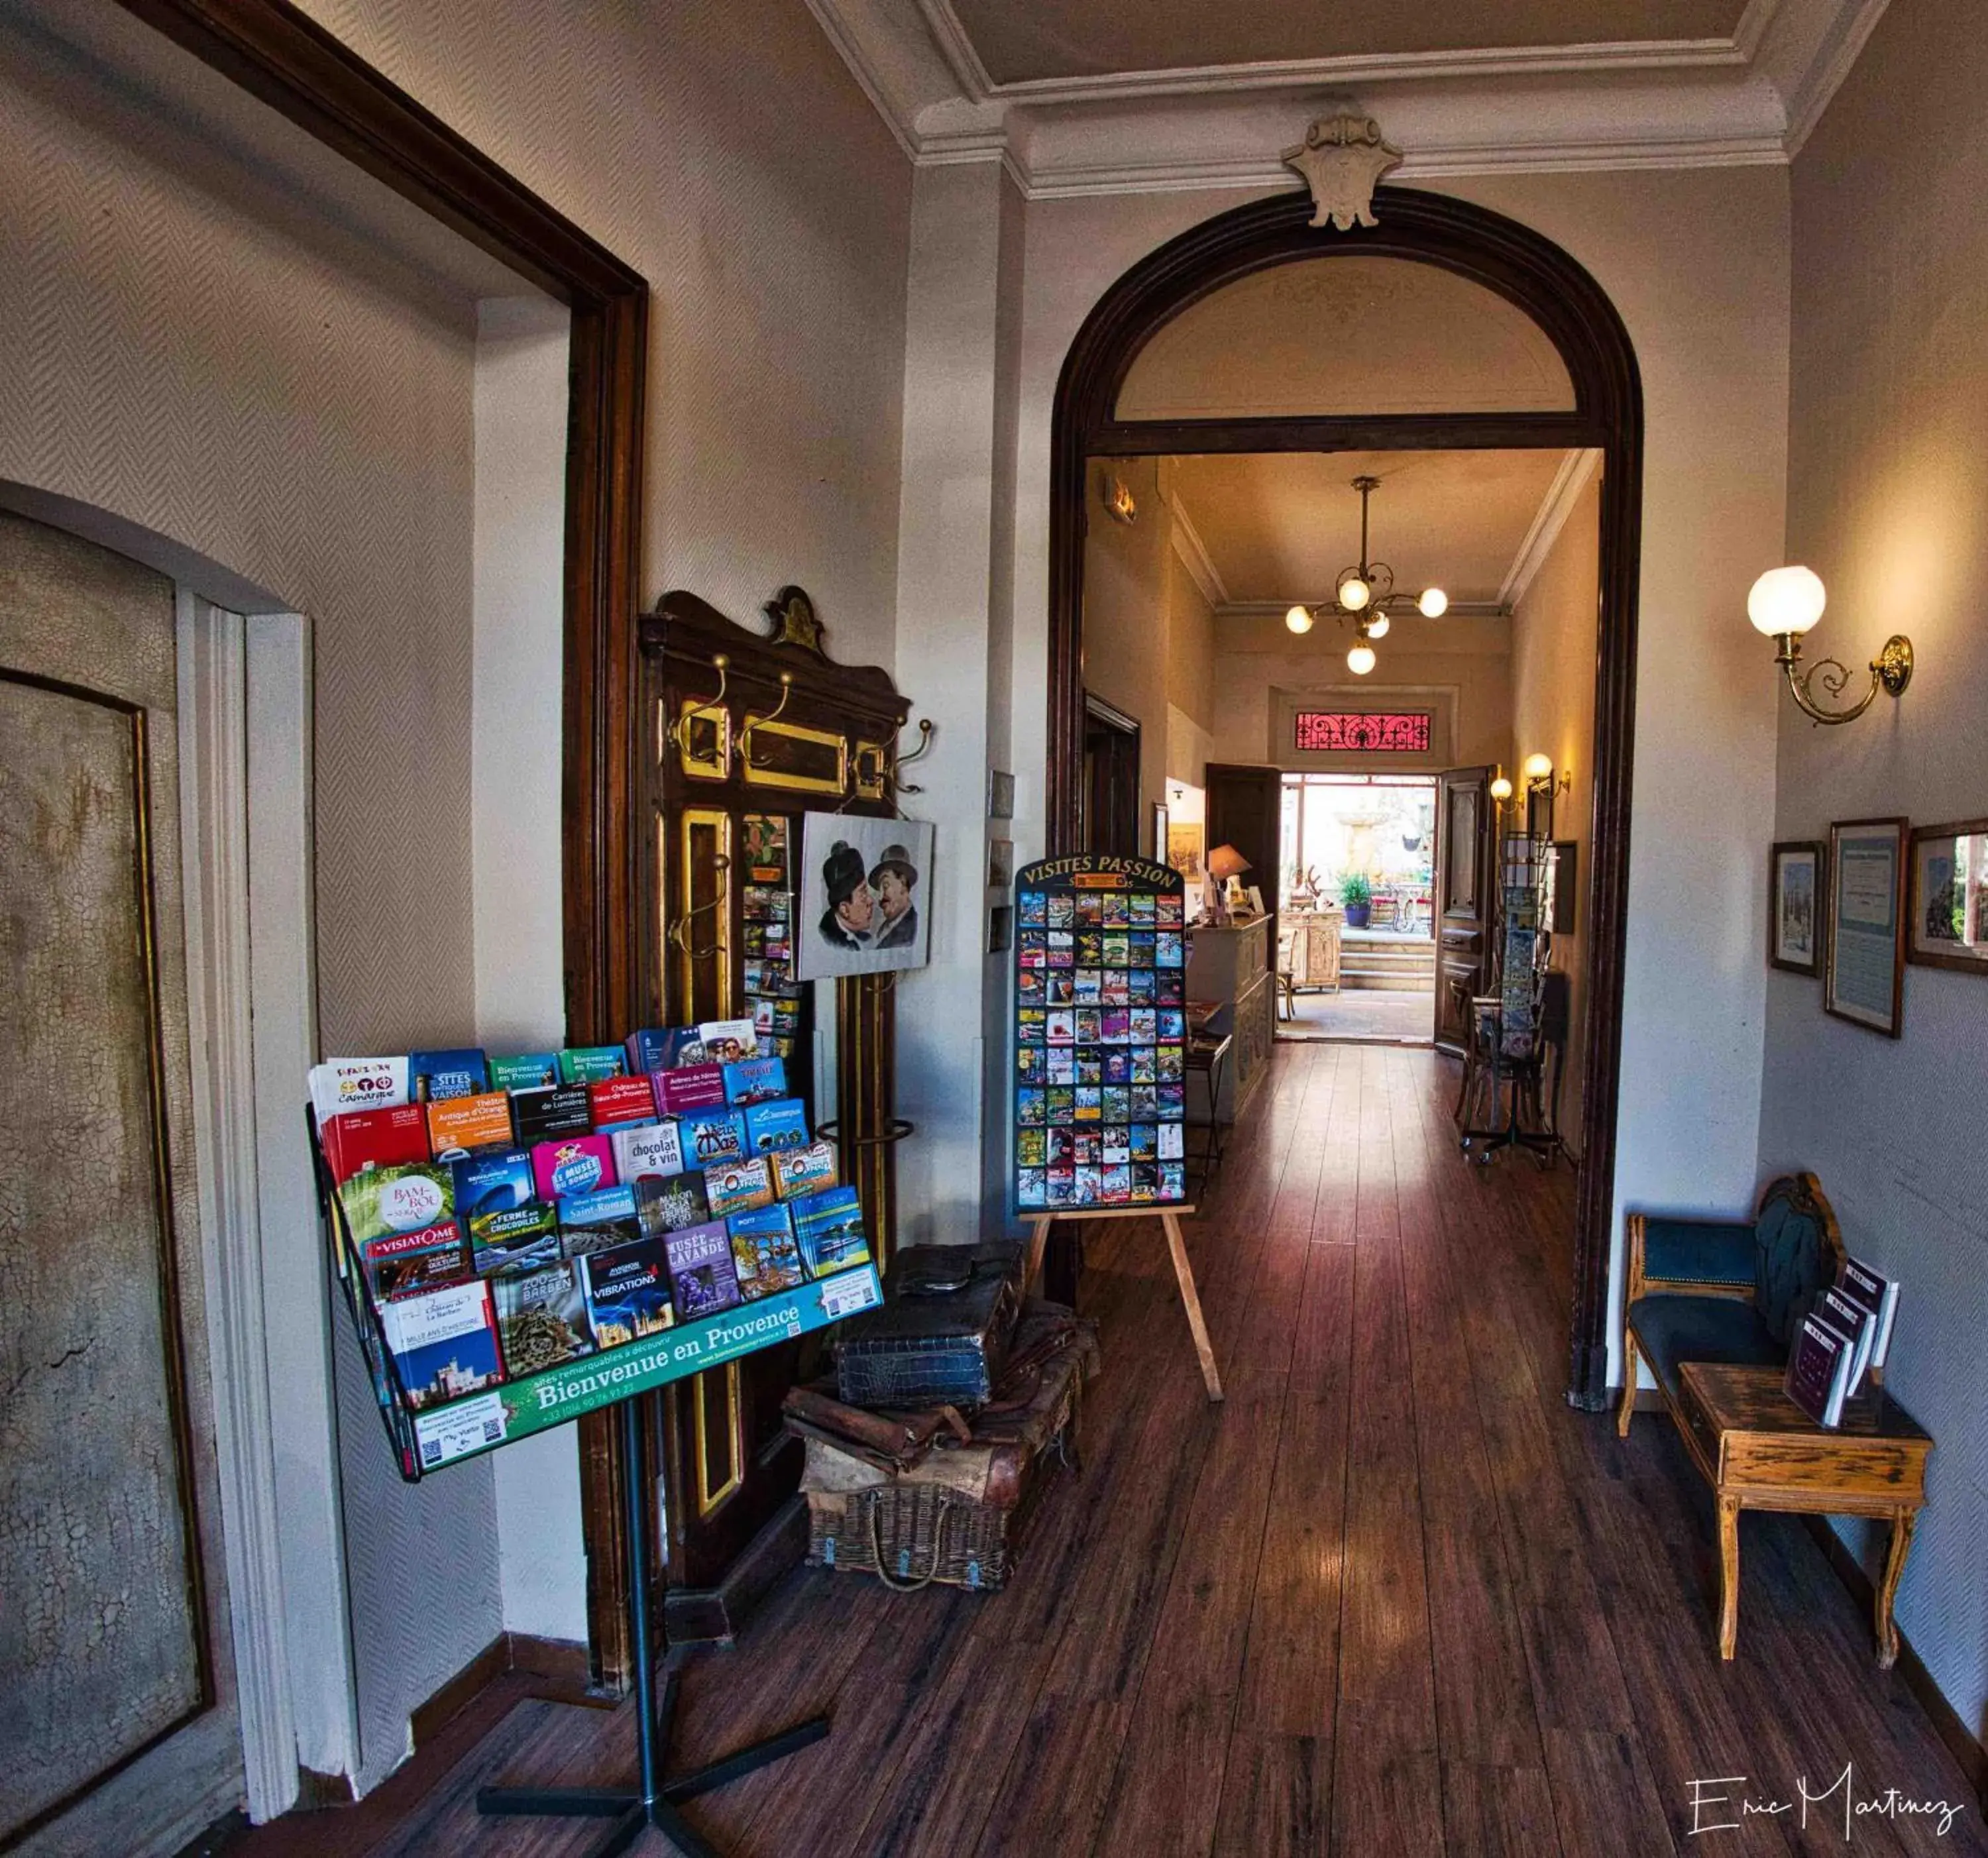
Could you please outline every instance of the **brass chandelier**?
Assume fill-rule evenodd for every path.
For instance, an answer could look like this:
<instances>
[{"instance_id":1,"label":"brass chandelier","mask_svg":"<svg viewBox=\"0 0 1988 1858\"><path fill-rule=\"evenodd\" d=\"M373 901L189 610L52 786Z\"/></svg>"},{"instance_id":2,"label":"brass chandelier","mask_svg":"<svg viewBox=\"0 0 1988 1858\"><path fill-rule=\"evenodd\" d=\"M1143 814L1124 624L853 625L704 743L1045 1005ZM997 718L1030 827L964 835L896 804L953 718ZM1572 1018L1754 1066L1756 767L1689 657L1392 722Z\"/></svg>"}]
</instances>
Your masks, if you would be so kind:
<instances>
[{"instance_id":1,"label":"brass chandelier","mask_svg":"<svg viewBox=\"0 0 1988 1858\"><path fill-rule=\"evenodd\" d=\"M1440 617L1449 608L1448 596L1439 586L1429 586L1415 596L1395 591L1394 570L1386 562L1369 560L1369 500L1381 480L1364 475L1351 481L1361 502L1360 554L1357 563L1342 569L1335 578L1334 599L1314 606L1294 604L1286 612L1285 622L1290 632L1301 635L1310 632L1320 614L1330 614L1341 623L1351 623L1356 636L1347 656L1347 667L1357 676L1370 674L1378 660L1371 644L1387 633L1392 615L1414 610L1429 618Z\"/></svg>"}]
</instances>

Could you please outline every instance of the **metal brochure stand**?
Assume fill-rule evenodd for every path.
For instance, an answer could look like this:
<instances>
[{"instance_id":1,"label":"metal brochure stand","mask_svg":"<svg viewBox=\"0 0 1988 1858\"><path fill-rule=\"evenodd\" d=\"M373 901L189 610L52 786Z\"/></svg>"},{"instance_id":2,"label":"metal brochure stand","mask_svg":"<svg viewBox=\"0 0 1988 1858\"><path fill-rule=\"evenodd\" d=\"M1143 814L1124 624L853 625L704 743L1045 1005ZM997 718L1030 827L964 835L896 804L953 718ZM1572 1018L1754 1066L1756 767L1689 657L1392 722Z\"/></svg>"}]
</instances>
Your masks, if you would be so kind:
<instances>
[{"instance_id":1,"label":"metal brochure stand","mask_svg":"<svg viewBox=\"0 0 1988 1858\"><path fill-rule=\"evenodd\" d=\"M316 1141L312 1143L333 1262L403 1480L413 1483L441 1468L594 1410L618 1405L621 1444L628 1468L620 1523L622 1549L631 1569L646 1569L651 1552L647 1441L637 1395L756 1350L778 1345L883 1301L876 1267L867 1263L664 1333L418 1410L409 1397ZM648 1828L661 1832L685 1858L718 1858L715 1849L681 1818L681 1803L773 1763L827 1736L830 1723L818 1717L695 1770L670 1778L663 1771L678 1682L678 1652L668 1658L659 1697L654 1671L649 1583L639 1578L631 1583L630 1623L634 1647L638 1782L635 1789L485 1788L478 1791L478 1809L484 1815L603 1819L612 1821L589 1858L610 1858L629 1849Z\"/></svg>"}]
</instances>

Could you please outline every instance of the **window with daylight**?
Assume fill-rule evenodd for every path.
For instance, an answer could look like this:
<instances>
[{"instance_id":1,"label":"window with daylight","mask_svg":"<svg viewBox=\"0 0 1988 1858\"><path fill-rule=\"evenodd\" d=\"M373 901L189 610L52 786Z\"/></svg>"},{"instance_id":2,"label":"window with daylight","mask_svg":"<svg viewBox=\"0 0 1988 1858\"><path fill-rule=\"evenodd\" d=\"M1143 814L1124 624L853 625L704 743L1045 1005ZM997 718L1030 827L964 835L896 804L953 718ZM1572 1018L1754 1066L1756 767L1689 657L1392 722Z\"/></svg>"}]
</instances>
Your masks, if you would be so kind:
<instances>
[{"instance_id":1,"label":"window with daylight","mask_svg":"<svg viewBox=\"0 0 1988 1858\"><path fill-rule=\"evenodd\" d=\"M1432 717L1430 711L1388 712L1299 710L1295 715L1295 746L1298 751L1317 752L1356 751L1386 753L1427 753L1431 748Z\"/></svg>"}]
</instances>

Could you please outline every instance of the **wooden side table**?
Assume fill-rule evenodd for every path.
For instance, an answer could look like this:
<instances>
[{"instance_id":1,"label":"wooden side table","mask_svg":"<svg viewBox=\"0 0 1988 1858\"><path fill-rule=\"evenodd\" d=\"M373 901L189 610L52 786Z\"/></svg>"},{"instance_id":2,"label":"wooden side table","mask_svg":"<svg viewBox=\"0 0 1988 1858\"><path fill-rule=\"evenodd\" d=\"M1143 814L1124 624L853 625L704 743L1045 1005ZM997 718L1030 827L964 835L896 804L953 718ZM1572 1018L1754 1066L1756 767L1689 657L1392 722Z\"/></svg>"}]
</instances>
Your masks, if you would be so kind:
<instances>
[{"instance_id":1,"label":"wooden side table","mask_svg":"<svg viewBox=\"0 0 1988 1858\"><path fill-rule=\"evenodd\" d=\"M1847 1410L1842 1427L1833 1431L1817 1426L1786 1396L1778 1368L1689 1363L1680 1366L1682 1432L1692 1458L1714 1490L1718 1508L1721 1560L1720 1654L1723 1660L1733 1657L1737 1634L1739 1573L1738 1518L1742 1508L1821 1515L1853 1515L1889 1519L1892 1531L1885 1566L1875 1597L1875 1624L1880 1667L1892 1668L1898 1650L1892 1606L1924 1495L1924 1470L1934 1442L1905 1410L1878 1390L1875 1401Z\"/></svg>"}]
</instances>

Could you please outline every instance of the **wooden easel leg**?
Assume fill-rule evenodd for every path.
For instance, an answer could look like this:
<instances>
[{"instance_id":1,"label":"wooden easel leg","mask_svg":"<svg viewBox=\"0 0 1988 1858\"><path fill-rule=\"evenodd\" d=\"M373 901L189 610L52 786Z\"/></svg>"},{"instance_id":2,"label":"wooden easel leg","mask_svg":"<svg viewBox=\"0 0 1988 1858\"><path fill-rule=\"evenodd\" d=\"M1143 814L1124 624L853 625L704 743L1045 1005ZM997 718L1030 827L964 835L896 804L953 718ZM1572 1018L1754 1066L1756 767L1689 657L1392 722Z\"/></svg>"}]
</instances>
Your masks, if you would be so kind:
<instances>
[{"instance_id":1,"label":"wooden easel leg","mask_svg":"<svg viewBox=\"0 0 1988 1858\"><path fill-rule=\"evenodd\" d=\"M1030 1221L1030 1230L1023 1289L1024 1295L1030 1294L1043 1265L1049 1235L1055 1214L1034 1217Z\"/></svg>"},{"instance_id":2,"label":"wooden easel leg","mask_svg":"<svg viewBox=\"0 0 1988 1858\"><path fill-rule=\"evenodd\" d=\"M1224 1396L1178 1216L1172 1211L1163 1211L1161 1216L1187 1318L1201 1366L1209 1401L1221 1402Z\"/></svg>"}]
</instances>

